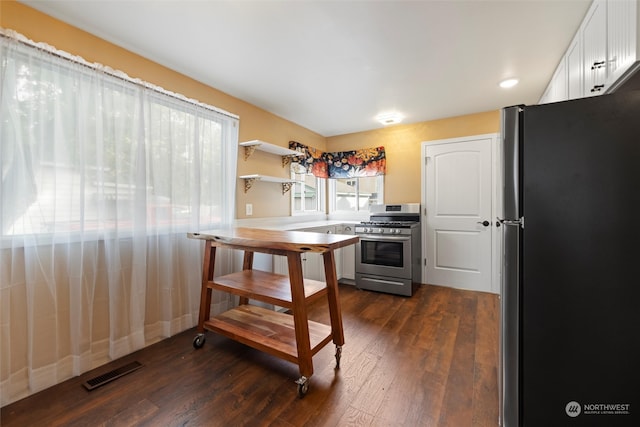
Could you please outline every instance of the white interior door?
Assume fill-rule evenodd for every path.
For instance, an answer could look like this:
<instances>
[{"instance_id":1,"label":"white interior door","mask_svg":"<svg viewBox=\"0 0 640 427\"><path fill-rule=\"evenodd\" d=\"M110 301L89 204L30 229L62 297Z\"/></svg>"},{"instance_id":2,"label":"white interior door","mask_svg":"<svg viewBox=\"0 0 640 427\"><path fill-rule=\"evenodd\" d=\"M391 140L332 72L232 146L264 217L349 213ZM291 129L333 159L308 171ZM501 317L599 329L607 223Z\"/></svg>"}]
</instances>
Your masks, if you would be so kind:
<instances>
[{"instance_id":1,"label":"white interior door","mask_svg":"<svg viewBox=\"0 0 640 427\"><path fill-rule=\"evenodd\" d=\"M493 174L493 163L492 156L497 135L483 135L481 136L439 141L425 144L425 166L424 171L425 207L423 245L426 254L425 283L479 291L495 292L492 286L492 237L494 225L492 212Z\"/></svg>"}]
</instances>

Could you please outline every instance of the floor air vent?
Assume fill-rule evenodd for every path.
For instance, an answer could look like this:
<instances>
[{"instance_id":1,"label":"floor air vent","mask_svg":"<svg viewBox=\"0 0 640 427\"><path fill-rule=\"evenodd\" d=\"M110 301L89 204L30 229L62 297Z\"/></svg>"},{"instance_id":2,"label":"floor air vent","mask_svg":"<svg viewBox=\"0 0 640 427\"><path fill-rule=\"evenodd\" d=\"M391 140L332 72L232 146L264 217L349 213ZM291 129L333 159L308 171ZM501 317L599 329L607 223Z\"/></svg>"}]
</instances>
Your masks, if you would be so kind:
<instances>
[{"instance_id":1,"label":"floor air vent","mask_svg":"<svg viewBox=\"0 0 640 427\"><path fill-rule=\"evenodd\" d=\"M92 390L123 376L132 372L142 367L143 365L136 361L135 361L128 364L96 377L88 380L83 383L84 387L88 390Z\"/></svg>"}]
</instances>

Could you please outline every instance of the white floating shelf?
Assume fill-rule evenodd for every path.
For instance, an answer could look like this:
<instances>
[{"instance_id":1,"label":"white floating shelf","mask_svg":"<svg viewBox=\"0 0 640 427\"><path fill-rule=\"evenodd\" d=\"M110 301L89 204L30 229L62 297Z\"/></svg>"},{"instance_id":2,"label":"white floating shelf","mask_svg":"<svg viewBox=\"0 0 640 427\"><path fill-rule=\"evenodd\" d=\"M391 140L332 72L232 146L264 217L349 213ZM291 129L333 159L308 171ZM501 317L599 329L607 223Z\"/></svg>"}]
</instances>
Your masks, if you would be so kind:
<instances>
[{"instance_id":1,"label":"white floating shelf","mask_svg":"<svg viewBox=\"0 0 640 427\"><path fill-rule=\"evenodd\" d=\"M259 180L267 182L281 183L283 188L282 193L284 194L289 191L293 184L297 182L297 181L290 179L278 177L269 176L257 174L252 174L248 175L243 175L238 177L244 180L244 192L246 193L251 187L256 180Z\"/></svg>"},{"instance_id":2,"label":"white floating shelf","mask_svg":"<svg viewBox=\"0 0 640 427\"><path fill-rule=\"evenodd\" d=\"M248 141L239 143L245 149L244 158L246 160L252 155L255 150L257 150L281 156L282 158L282 165L283 167L290 163L292 157L304 156L304 153L259 140Z\"/></svg>"}]
</instances>

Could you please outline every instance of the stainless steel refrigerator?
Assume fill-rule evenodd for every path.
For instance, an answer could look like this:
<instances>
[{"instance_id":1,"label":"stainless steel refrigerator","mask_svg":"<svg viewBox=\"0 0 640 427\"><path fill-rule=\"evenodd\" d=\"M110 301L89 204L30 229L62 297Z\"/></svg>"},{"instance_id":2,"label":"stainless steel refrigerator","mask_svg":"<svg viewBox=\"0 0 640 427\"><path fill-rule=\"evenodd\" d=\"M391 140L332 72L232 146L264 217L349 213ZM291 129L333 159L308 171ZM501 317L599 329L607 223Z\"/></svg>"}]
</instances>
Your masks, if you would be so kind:
<instances>
[{"instance_id":1,"label":"stainless steel refrigerator","mask_svg":"<svg viewBox=\"0 0 640 427\"><path fill-rule=\"evenodd\" d=\"M640 426L640 91L614 94L544 105L508 107L502 111L502 137L504 169L504 212L500 222L503 235L503 280L501 294L501 423L505 427L572 426Z\"/></svg>"}]
</instances>

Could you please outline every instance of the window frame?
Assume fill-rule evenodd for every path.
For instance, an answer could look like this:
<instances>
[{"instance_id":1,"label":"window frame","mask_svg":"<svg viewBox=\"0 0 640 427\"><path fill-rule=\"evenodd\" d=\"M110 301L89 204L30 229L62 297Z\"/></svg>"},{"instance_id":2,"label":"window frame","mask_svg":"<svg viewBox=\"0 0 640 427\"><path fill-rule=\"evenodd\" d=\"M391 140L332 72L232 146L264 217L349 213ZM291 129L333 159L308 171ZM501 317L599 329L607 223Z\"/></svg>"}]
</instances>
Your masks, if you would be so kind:
<instances>
[{"instance_id":1,"label":"window frame","mask_svg":"<svg viewBox=\"0 0 640 427\"><path fill-rule=\"evenodd\" d=\"M290 211L292 216L314 215L321 214L326 214L326 193L327 179L323 178L315 177L316 183L316 204L315 209L306 209L306 205L303 210L297 210L295 201L296 197L296 186L303 182L298 180L298 176L309 175L313 175L309 173L306 174L296 173L292 167L291 172L291 178L296 181L292 186L290 191L291 193L290 199L291 205ZM306 183L303 183L302 188L306 188ZM301 193L304 194L304 189Z\"/></svg>"},{"instance_id":2,"label":"window frame","mask_svg":"<svg viewBox=\"0 0 640 427\"><path fill-rule=\"evenodd\" d=\"M356 210L337 210L337 194L336 187L337 179L331 179L328 185L329 209L329 214L364 213L369 212L369 209L361 209L359 201L360 197L360 178L376 178L376 188L378 195L378 204L384 203L384 175L378 175L374 177L363 177L341 178L342 179L356 180L356 189L355 193L356 201Z\"/></svg>"}]
</instances>

